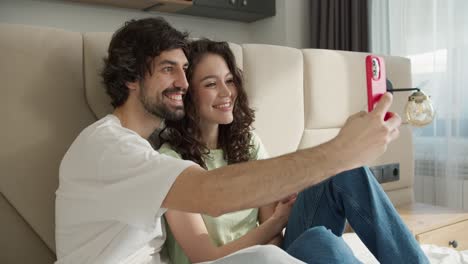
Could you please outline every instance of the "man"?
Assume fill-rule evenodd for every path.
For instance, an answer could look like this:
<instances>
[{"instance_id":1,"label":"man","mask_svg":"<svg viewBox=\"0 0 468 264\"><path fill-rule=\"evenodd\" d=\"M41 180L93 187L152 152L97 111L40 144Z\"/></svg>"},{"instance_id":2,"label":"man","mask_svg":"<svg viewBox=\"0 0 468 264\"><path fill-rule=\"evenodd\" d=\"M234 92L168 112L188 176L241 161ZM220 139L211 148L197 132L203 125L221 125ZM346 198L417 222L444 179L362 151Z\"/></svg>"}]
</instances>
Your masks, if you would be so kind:
<instances>
[{"instance_id":1,"label":"man","mask_svg":"<svg viewBox=\"0 0 468 264\"><path fill-rule=\"evenodd\" d=\"M396 138L401 119L396 115L384 123L383 119L393 100L387 93L372 113L359 113L350 117L336 138L319 146L268 160L248 162L207 171L191 162L174 159L160 154L154 150L146 139L159 127L164 119L177 120L184 115L183 97L188 87L185 73L188 63L186 56L186 34L177 31L162 19L152 18L129 22L115 33L111 41L102 76L115 111L87 128L76 139L63 159L60 168L60 183L56 195L56 236L58 263L166 263L165 254L160 254L165 238L165 231L160 219L167 208L184 211L210 214L214 216L237 210L256 207L279 200L291 194L321 182L338 173L362 166L384 152L389 142ZM213 263L301 263L273 246L252 247Z\"/></svg>"}]
</instances>

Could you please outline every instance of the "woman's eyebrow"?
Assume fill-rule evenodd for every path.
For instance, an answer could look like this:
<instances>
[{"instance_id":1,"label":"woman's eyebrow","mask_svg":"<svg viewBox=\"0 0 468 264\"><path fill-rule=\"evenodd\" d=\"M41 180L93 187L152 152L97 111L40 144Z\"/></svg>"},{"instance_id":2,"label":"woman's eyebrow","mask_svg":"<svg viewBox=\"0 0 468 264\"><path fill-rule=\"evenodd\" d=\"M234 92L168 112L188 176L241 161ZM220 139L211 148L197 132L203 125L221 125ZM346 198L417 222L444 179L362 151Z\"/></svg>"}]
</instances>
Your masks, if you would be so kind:
<instances>
[{"instance_id":1,"label":"woman's eyebrow","mask_svg":"<svg viewBox=\"0 0 468 264\"><path fill-rule=\"evenodd\" d=\"M213 75L209 75L204 77L200 80L200 82L205 80L208 79L213 78L217 78L217 76Z\"/></svg>"}]
</instances>

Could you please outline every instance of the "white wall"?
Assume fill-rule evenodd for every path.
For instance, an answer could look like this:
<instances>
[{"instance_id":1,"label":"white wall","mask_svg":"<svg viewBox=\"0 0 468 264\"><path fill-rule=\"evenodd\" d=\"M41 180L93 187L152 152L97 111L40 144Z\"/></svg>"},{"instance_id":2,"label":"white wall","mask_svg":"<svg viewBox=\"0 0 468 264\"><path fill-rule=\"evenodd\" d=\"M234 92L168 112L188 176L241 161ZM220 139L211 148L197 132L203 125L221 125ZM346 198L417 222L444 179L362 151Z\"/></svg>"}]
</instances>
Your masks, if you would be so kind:
<instances>
[{"instance_id":1,"label":"white wall","mask_svg":"<svg viewBox=\"0 0 468 264\"><path fill-rule=\"evenodd\" d=\"M162 16L170 22L176 28L190 32L193 37L206 37L238 43L258 43L288 46L299 48L308 47L309 39L309 0L276 0L276 16L251 23L247 23L232 21L154 12L145 13L141 11L107 6L90 5L65 1L53 0L0 0L0 22L55 27L73 31L86 32L109 32L114 31L126 21L133 18L141 18L151 16Z\"/></svg>"},{"instance_id":2,"label":"white wall","mask_svg":"<svg viewBox=\"0 0 468 264\"><path fill-rule=\"evenodd\" d=\"M254 43L270 44L288 46L298 48L305 48L310 47L310 37L309 0L276 0L276 16L254 22L250 24L250 34L251 42Z\"/></svg>"},{"instance_id":3,"label":"white wall","mask_svg":"<svg viewBox=\"0 0 468 264\"><path fill-rule=\"evenodd\" d=\"M310 48L310 0L295 0L293 1L288 1L287 6L285 3L286 15L286 29L286 41L284 45L292 47L301 48Z\"/></svg>"}]
</instances>

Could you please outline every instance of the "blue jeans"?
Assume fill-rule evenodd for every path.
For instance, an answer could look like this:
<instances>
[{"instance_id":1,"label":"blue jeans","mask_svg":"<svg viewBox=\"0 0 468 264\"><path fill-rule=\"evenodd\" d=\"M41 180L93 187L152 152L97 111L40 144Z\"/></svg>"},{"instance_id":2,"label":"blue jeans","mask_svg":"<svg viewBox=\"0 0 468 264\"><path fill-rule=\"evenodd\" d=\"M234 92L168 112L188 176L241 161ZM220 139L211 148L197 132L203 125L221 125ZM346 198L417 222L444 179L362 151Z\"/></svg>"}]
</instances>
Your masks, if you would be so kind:
<instances>
[{"instance_id":1,"label":"blue jeans","mask_svg":"<svg viewBox=\"0 0 468 264\"><path fill-rule=\"evenodd\" d=\"M381 264L390 263L429 263L417 242L404 224L385 193L368 168L360 168L341 173L321 183L304 190L299 194L291 212L287 226L283 245L283 249L293 256L307 263L360 263L341 237L344 230L346 219L363 242Z\"/></svg>"}]
</instances>

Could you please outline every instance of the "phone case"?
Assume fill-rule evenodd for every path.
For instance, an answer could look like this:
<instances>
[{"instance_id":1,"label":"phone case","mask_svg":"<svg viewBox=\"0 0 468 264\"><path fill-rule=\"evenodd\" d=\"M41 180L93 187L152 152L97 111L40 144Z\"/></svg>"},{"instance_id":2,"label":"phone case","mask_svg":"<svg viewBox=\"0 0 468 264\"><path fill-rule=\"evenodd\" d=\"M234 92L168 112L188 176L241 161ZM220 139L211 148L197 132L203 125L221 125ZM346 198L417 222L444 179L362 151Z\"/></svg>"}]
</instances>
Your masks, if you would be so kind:
<instances>
[{"instance_id":1,"label":"phone case","mask_svg":"<svg viewBox=\"0 0 468 264\"><path fill-rule=\"evenodd\" d=\"M366 71L367 87L368 109L369 113L374 109L375 105L380 99L383 94L387 91L386 84L385 64L383 58L378 56L372 55L368 55L366 58ZM391 117L391 113L386 113L384 120L386 120Z\"/></svg>"}]
</instances>

